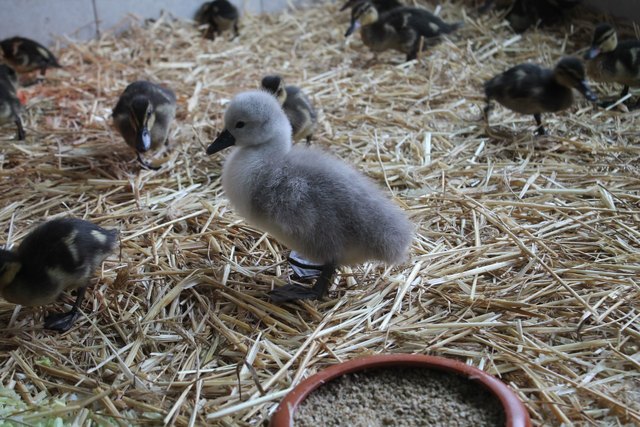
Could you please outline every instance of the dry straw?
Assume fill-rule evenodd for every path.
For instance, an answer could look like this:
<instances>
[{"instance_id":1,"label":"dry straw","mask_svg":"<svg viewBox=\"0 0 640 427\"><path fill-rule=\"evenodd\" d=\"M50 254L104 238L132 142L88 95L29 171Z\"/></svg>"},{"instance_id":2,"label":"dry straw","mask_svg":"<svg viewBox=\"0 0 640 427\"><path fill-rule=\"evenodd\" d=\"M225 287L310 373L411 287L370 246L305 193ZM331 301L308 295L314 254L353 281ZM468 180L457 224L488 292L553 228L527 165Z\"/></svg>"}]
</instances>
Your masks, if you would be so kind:
<instances>
[{"instance_id":1,"label":"dry straw","mask_svg":"<svg viewBox=\"0 0 640 427\"><path fill-rule=\"evenodd\" d=\"M13 414L28 423L35 417L61 417L72 423L159 425L250 425L267 419L279 400L296 383L330 364L373 353L415 352L456 358L495 374L515 389L538 424L614 425L640 423L640 180L637 112L604 111L580 99L570 111L544 117L550 137L533 138L534 120L497 107L492 114L493 136L488 136L481 122L482 81L523 60L553 65L562 55L577 54L589 43L592 25L603 17L579 10L567 24L514 36L497 12L478 18L466 2L445 2L439 13L449 20L465 20L466 27L412 63L404 63L402 54L387 52L374 58L357 37L344 41L348 17L333 2L271 16L243 16L240 38L204 40L189 23L164 18L100 40L54 48L66 68L50 73L45 83L27 89L27 141L15 141L12 127L2 128L0 221L7 243L15 244L42 219L70 214L122 229L122 252L105 263L82 308L83 315L74 329L62 335L42 330L43 310L0 304L3 386L16 392L28 407ZM409 262L393 268L370 264L344 268L326 300L278 306L269 303L265 292L288 281L285 247L237 218L222 194L219 175L225 154L206 158L204 148L220 129L226 102L238 91L256 88L263 74L277 72L305 89L321 112L314 144L355 165L389 190L418 226ZM169 85L178 93L179 109L164 167L158 172L140 170L135 157L110 126L110 111L124 86L135 79L149 79ZM595 86L600 94L618 92L618 86ZM617 23L623 34L635 35L628 25ZM54 398L67 406L50 404Z\"/></svg>"}]
</instances>

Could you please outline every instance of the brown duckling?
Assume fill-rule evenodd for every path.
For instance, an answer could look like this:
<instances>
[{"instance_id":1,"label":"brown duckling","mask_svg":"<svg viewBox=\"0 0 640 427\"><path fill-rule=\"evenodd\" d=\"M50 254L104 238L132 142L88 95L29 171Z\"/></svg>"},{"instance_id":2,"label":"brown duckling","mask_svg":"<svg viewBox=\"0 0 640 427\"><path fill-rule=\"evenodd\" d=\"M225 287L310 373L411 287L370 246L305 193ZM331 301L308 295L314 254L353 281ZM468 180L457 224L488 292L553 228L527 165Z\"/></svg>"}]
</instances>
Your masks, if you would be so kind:
<instances>
[{"instance_id":1,"label":"brown duckling","mask_svg":"<svg viewBox=\"0 0 640 427\"><path fill-rule=\"evenodd\" d=\"M261 85L263 89L273 94L278 100L282 106L284 111L292 126L292 135L294 142L304 138L310 143L317 121L317 114L310 101L298 86L285 85L283 79L277 75L269 75L262 79Z\"/></svg>"},{"instance_id":2,"label":"brown duckling","mask_svg":"<svg viewBox=\"0 0 640 427\"><path fill-rule=\"evenodd\" d=\"M484 86L487 104L484 111L487 124L489 112L492 108L491 100L494 99L504 106L516 112L524 114L533 114L538 127L536 134L541 135L546 134L541 119L541 113L561 111L570 107L573 102L573 96L572 87L580 92L590 101L597 101L596 97L590 89L586 81L584 68L580 60L574 57L567 57L560 60L553 70L541 67L535 64L521 64L509 69L486 82Z\"/></svg>"},{"instance_id":3,"label":"brown duckling","mask_svg":"<svg viewBox=\"0 0 640 427\"><path fill-rule=\"evenodd\" d=\"M611 25L604 23L598 25L595 29L591 46L585 55L588 75L595 81L619 83L624 86L620 97L628 95L630 85L635 87L640 86L640 40L627 40L618 42L616 31Z\"/></svg>"},{"instance_id":4,"label":"brown duckling","mask_svg":"<svg viewBox=\"0 0 640 427\"><path fill-rule=\"evenodd\" d=\"M390 10L400 7L404 6L400 1L396 0L371 0L371 2L376 9L380 13L384 13ZM363 0L349 0L341 7L340 11L343 11L348 8L352 8Z\"/></svg>"},{"instance_id":5,"label":"brown duckling","mask_svg":"<svg viewBox=\"0 0 640 427\"><path fill-rule=\"evenodd\" d=\"M61 67L54 55L45 47L33 40L21 37L14 37L0 41L0 45L5 61L15 69L18 73L27 73L36 70L40 70L41 75L44 76L48 68L52 67L57 68Z\"/></svg>"},{"instance_id":6,"label":"brown duckling","mask_svg":"<svg viewBox=\"0 0 640 427\"><path fill-rule=\"evenodd\" d=\"M75 218L60 218L43 223L27 235L15 251L0 249L0 295L9 302L27 306L35 306L53 303L66 290L77 290L77 299L68 313L51 314L45 318L45 328L62 331L69 330L79 315L78 310L82 301L89 281L95 270L116 248L119 234L117 230L107 230L87 221Z\"/></svg>"},{"instance_id":7,"label":"brown duckling","mask_svg":"<svg viewBox=\"0 0 640 427\"><path fill-rule=\"evenodd\" d=\"M205 2L198 10L194 19L200 26L207 25L205 37L214 41L216 35L228 30L233 29L234 33L234 38L239 35L238 23L240 14L237 8L227 0L216 0L209 2Z\"/></svg>"},{"instance_id":8,"label":"brown duckling","mask_svg":"<svg viewBox=\"0 0 640 427\"><path fill-rule=\"evenodd\" d=\"M0 63L0 125L10 122L14 122L17 127L17 137L20 141L25 139L25 133L20 116L21 105L17 95L17 84L18 80L15 71L10 67Z\"/></svg>"},{"instance_id":9,"label":"brown duckling","mask_svg":"<svg viewBox=\"0 0 640 427\"><path fill-rule=\"evenodd\" d=\"M461 23L448 24L424 9L408 7L395 8L383 14L379 14L375 6L369 1L364 0L355 5L352 10L351 24L344 37L351 35L360 24L362 40L374 53L392 49L405 53L407 62L416 58L421 44L421 38L425 39L425 46L431 45L443 35L450 33L460 27Z\"/></svg>"},{"instance_id":10,"label":"brown duckling","mask_svg":"<svg viewBox=\"0 0 640 427\"><path fill-rule=\"evenodd\" d=\"M126 87L113 111L113 119L116 127L128 145L136 150L138 161L145 167L155 169L141 158L141 153L160 148L168 140L169 127L175 116L176 108L176 97L173 91L148 81L136 81Z\"/></svg>"}]
</instances>

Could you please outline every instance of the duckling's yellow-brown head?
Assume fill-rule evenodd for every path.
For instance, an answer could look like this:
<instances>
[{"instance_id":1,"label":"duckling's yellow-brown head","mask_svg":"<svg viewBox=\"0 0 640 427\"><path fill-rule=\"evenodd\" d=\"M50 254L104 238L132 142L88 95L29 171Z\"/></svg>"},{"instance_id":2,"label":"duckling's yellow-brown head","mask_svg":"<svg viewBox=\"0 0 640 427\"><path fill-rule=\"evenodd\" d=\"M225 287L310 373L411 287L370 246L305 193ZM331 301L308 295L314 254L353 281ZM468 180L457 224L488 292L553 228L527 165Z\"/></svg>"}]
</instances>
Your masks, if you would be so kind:
<instances>
[{"instance_id":1,"label":"duckling's yellow-brown head","mask_svg":"<svg viewBox=\"0 0 640 427\"><path fill-rule=\"evenodd\" d=\"M261 87L265 90L273 94L278 100L281 105L286 101L287 95L283 79L277 75L268 75L263 78L261 82Z\"/></svg>"},{"instance_id":2,"label":"duckling's yellow-brown head","mask_svg":"<svg viewBox=\"0 0 640 427\"><path fill-rule=\"evenodd\" d=\"M20 270L22 266L17 255L11 251L0 249L0 290L4 288L12 283L16 275Z\"/></svg>"},{"instance_id":3,"label":"duckling's yellow-brown head","mask_svg":"<svg viewBox=\"0 0 640 427\"><path fill-rule=\"evenodd\" d=\"M371 2L365 0L357 3L353 6L351 19L351 23L345 34L345 38L349 36L360 26L365 26L370 25L378 21L379 15L377 10Z\"/></svg>"},{"instance_id":4,"label":"duckling's yellow-brown head","mask_svg":"<svg viewBox=\"0 0 640 427\"><path fill-rule=\"evenodd\" d=\"M567 57L560 60L554 69L554 76L556 81L564 86L577 89L581 93L590 101L596 101L597 99L596 95L592 92L586 81L586 75L584 67L581 61L575 57Z\"/></svg>"},{"instance_id":5,"label":"duckling's yellow-brown head","mask_svg":"<svg viewBox=\"0 0 640 427\"><path fill-rule=\"evenodd\" d=\"M136 150L139 152L145 152L151 148L151 137L150 130L153 126L155 122L155 108L148 98L144 96L137 96L132 100L131 104L129 120L132 127L135 131L136 135Z\"/></svg>"},{"instance_id":6,"label":"duckling's yellow-brown head","mask_svg":"<svg viewBox=\"0 0 640 427\"><path fill-rule=\"evenodd\" d=\"M615 29L609 24L604 23L598 25L595 29L591 47L590 48L585 55L585 59L593 59L601 53L611 52L617 48L617 35Z\"/></svg>"}]
</instances>

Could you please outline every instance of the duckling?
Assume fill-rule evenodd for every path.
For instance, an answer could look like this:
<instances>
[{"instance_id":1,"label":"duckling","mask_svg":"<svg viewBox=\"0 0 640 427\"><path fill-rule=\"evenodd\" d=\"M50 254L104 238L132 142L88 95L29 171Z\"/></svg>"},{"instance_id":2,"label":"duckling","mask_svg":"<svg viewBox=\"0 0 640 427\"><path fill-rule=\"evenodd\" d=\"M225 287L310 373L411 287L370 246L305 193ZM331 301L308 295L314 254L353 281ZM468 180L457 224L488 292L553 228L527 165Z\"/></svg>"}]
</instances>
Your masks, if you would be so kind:
<instances>
[{"instance_id":1,"label":"duckling","mask_svg":"<svg viewBox=\"0 0 640 427\"><path fill-rule=\"evenodd\" d=\"M214 40L216 35L233 28L234 34L234 38L239 35L238 23L239 19L239 11L234 5L227 0L215 0L210 2L205 2L198 10L194 18L198 25L208 25L205 35L206 38Z\"/></svg>"},{"instance_id":2,"label":"duckling","mask_svg":"<svg viewBox=\"0 0 640 427\"><path fill-rule=\"evenodd\" d=\"M61 67L54 55L46 48L39 43L30 39L19 37L14 37L0 41L0 47L3 53L5 61L20 73L27 73L36 70L40 70L40 74L44 76L48 68L52 67L57 68Z\"/></svg>"},{"instance_id":3,"label":"duckling","mask_svg":"<svg viewBox=\"0 0 640 427\"><path fill-rule=\"evenodd\" d=\"M0 63L0 125L12 121L16 124L18 133L17 132L17 137L20 141L25 139L25 133L20 116L21 106L16 90L18 80L15 71L10 67Z\"/></svg>"},{"instance_id":4,"label":"duckling","mask_svg":"<svg viewBox=\"0 0 640 427\"><path fill-rule=\"evenodd\" d=\"M550 25L559 21L563 18L566 11L580 4L583 0L515 0L513 6L507 15L506 18L513 30L519 33L523 32L531 26L539 23L542 25Z\"/></svg>"},{"instance_id":5,"label":"duckling","mask_svg":"<svg viewBox=\"0 0 640 427\"><path fill-rule=\"evenodd\" d=\"M640 40L628 40L618 43L615 29L608 24L604 23L598 25L595 29L591 46L585 55L588 75L595 81L620 83L624 85L620 98L628 94L630 86L640 86Z\"/></svg>"},{"instance_id":6,"label":"duckling","mask_svg":"<svg viewBox=\"0 0 640 427\"><path fill-rule=\"evenodd\" d=\"M380 14L396 8L405 6L397 0L371 0L371 2ZM343 11L348 8L352 8L363 0L349 0L341 7L340 11Z\"/></svg>"},{"instance_id":7,"label":"duckling","mask_svg":"<svg viewBox=\"0 0 640 427\"><path fill-rule=\"evenodd\" d=\"M27 235L15 251L0 249L0 295L9 302L27 306L35 306L53 303L66 290L78 289L76 300L69 312L49 315L45 319L45 328L61 331L66 331L71 327L79 315L78 310L82 302L89 281L94 271L114 250L117 244L119 231L104 229L90 222L76 218L61 218L42 223Z\"/></svg>"},{"instance_id":8,"label":"duckling","mask_svg":"<svg viewBox=\"0 0 640 427\"><path fill-rule=\"evenodd\" d=\"M296 141L306 138L307 144L310 143L317 121L317 114L310 101L298 86L285 86L282 77L275 75L270 75L263 78L261 84L262 88L275 96L281 105L292 126L293 140Z\"/></svg>"},{"instance_id":9,"label":"duckling","mask_svg":"<svg viewBox=\"0 0 640 427\"><path fill-rule=\"evenodd\" d=\"M383 14L379 14L375 6L369 1L364 0L355 5L352 11L351 23L344 37L351 35L360 24L363 43L369 47L371 51L378 52L393 49L406 54L406 61L416 59L421 42L421 37L425 38L425 46L434 44L440 36L450 33L459 28L463 24L459 23L448 24L424 9L407 7L395 8Z\"/></svg>"},{"instance_id":10,"label":"duckling","mask_svg":"<svg viewBox=\"0 0 640 427\"><path fill-rule=\"evenodd\" d=\"M491 100L494 99L505 107L522 114L532 114L538 126L536 134L544 136L545 132L541 119L541 112L556 112L569 108L573 102L573 96L572 87L581 92L588 101L597 101L596 97L589 87L586 81L584 68L580 60L574 57L565 57L560 60L552 71L535 64L521 64L511 68L487 81L484 86L487 104L484 110L485 118L488 124L488 116L492 107Z\"/></svg>"},{"instance_id":11,"label":"duckling","mask_svg":"<svg viewBox=\"0 0 640 427\"><path fill-rule=\"evenodd\" d=\"M156 169L141 158L141 154L151 149L157 149L168 140L169 127L175 116L176 108L176 97L173 91L148 81L136 81L126 87L112 113L115 125L127 144L136 150L138 160L145 168Z\"/></svg>"},{"instance_id":12,"label":"duckling","mask_svg":"<svg viewBox=\"0 0 640 427\"><path fill-rule=\"evenodd\" d=\"M312 288L290 285L278 288L269 294L273 301L321 298L326 292L337 266L360 263L373 259L395 264L405 258L412 238L413 227L402 210L388 199L373 182L340 160L308 146L292 145L290 123L275 97L263 91L252 91L236 94L224 115L225 129L207 149L208 156L233 145L238 146L227 159L223 167L222 184L225 193L238 213L259 228L267 232L310 262L323 265L320 276Z\"/></svg>"}]
</instances>

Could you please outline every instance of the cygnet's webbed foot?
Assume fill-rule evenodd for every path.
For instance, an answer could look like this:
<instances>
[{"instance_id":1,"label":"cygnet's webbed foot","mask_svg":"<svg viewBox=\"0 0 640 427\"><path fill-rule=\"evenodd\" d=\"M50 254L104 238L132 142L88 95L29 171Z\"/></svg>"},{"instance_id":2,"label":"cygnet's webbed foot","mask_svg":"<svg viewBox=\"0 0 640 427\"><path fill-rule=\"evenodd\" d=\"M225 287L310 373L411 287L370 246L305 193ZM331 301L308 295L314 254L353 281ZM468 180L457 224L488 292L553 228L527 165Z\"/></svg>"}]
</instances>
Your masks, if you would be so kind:
<instances>
[{"instance_id":1,"label":"cygnet's webbed foot","mask_svg":"<svg viewBox=\"0 0 640 427\"><path fill-rule=\"evenodd\" d=\"M44 322L44 326L46 329L53 330L60 332L65 332L69 330L74 324L78 318L80 314L78 310L75 307L68 312L64 313L58 313L47 315Z\"/></svg>"},{"instance_id":2,"label":"cygnet's webbed foot","mask_svg":"<svg viewBox=\"0 0 640 427\"><path fill-rule=\"evenodd\" d=\"M335 264L324 264L320 276L312 288L289 284L275 289L269 293L270 299L274 302L281 302L305 299L321 299L327 292L336 268Z\"/></svg>"}]
</instances>

